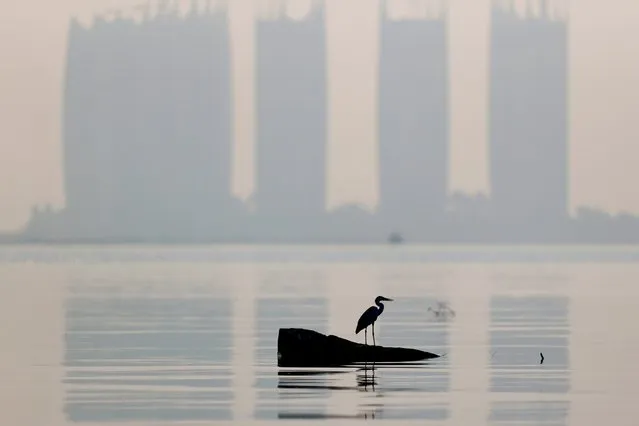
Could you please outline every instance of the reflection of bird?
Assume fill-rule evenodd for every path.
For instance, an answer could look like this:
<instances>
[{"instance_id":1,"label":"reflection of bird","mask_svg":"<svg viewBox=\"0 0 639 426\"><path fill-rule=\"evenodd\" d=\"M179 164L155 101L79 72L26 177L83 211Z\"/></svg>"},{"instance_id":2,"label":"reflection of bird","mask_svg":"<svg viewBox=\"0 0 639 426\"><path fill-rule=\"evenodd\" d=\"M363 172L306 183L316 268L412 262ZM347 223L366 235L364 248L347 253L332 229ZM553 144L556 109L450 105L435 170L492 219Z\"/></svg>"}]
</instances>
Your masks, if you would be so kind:
<instances>
[{"instance_id":1,"label":"reflection of bird","mask_svg":"<svg viewBox=\"0 0 639 426\"><path fill-rule=\"evenodd\" d=\"M373 341L374 346L375 344L374 323L384 310L384 305L380 302L385 301L392 301L392 299L386 298L382 296L378 296L375 300L375 304L378 306L372 306L367 309L362 315L359 319L357 325L355 333L358 334L363 328L365 332L365 344L367 344L367 327L372 325Z\"/></svg>"},{"instance_id":2,"label":"reflection of bird","mask_svg":"<svg viewBox=\"0 0 639 426\"><path fill-rule=\"evenodd\" d=\"M435 309L428 307L427 311L432 312L437 319L446 320L449 318L455 318L455 313L446 302L437 302L437 308Z\"/></svg>"},{"instance_id":3,"label":"reflection of bird","mask_svg":"<svg viewBox=\"0 0 639 426\"><path fill-rule=\"evenodd\" d=\"M365 363L364 367L358 371L363 371L364 375L358 373L356 378L358 387L361 391L362 386L365 392L370 385L373 391L375 390L376 381L375 380L375 365L373 362L372 367L368 367ZM372 372L372 376L368 376L368 371Z\"/></svg>"}]
</instances>

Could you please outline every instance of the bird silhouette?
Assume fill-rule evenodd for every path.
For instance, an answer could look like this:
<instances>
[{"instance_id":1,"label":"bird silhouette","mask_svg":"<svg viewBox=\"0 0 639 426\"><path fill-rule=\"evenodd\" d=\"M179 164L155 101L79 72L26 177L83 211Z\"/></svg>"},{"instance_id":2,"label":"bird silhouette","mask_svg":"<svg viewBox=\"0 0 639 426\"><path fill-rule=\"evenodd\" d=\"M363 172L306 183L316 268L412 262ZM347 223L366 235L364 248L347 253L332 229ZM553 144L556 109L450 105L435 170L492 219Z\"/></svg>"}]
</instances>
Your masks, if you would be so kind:
<instances>
[{"instance_id":1,"label":"bird silhouette","mask_svg":"<svg viewBox=\"0 0 639 426\"><path fill-rule=\"evenodd\" d=\"M355 332L357 334L363 329L365 332L365 343L367 346L367 327L372 326L373 341L373 345L376 345L375 341L374 326L375 322L384 310L384 306L382 301L391 301L393 300L382 296L378 296L375 300L375 304L378 306L372 306L367 309L361 316L358 321Z\"/></svg>"}]
</instances>

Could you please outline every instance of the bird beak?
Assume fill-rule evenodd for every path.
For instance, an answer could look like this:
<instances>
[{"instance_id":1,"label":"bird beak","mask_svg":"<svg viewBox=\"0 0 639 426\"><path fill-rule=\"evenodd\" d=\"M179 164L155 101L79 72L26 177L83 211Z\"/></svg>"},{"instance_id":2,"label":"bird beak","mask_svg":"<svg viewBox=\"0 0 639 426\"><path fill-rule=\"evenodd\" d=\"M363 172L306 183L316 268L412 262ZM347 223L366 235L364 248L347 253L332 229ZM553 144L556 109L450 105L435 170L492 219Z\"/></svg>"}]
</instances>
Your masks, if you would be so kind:
<instances>
[{"instance_id":1,"label":"bird beak","mask_svg":"<svg viewBox=\"0 0 639 426\"><path fill-rule=\"evenodd\" d=\"M382 297L381 299L384 301L393 301L393 299L389 299L389 298Z\"/></svg>"}]
</instances>

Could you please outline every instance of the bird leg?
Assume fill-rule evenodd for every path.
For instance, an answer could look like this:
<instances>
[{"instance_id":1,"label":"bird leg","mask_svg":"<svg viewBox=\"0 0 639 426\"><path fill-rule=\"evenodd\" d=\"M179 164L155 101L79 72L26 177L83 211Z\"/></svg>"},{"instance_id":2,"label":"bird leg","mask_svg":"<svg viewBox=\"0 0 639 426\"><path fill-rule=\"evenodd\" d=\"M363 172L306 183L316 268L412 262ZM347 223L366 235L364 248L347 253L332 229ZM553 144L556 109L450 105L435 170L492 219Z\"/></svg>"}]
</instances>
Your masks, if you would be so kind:
<instances>
[{"instance_id":1,"label":"bird leg","mask_svg":"<svg viewBox=\"0 0 639 426\"><path fill-rule=\"evenodd\" d=\"M375 340L374 325L374 321L372 324L372 330L373 342L373 346L376 346Z\"/></svg>"},{"instance_id":2,"label":"bird leg","mask_svg":"<svg viewBox=\"0 0 639 426\"><path fill-rule=\"evenodd\" d=\"M367 345L367 330L365 327L365 345Z\"/></svg>"}]
</instances>

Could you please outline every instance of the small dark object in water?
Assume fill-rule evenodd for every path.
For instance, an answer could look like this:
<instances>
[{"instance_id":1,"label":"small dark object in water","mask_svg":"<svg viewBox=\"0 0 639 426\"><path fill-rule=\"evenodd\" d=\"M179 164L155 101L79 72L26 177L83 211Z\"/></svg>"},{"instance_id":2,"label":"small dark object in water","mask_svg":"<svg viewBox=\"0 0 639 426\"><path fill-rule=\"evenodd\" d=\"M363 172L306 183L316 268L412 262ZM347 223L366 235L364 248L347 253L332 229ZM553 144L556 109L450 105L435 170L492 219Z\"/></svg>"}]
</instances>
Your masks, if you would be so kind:
<instances>
[{"instance_id":1,"label":"small dark object in water","mask_svg":"<svg viewBox=\"0 0 639 426\"><path fill-rule=\"evenodd\" d=\"M542 354L540 351L541 360L540 365L543 364L544 360L543 352Z\"/></svg>"},{"instance_id":2,"label":"small dark object in water","mask_svg":"<svg viewBox=\"0 0 639 426\"><path fill-rule=\"evenodd\" d=\"M356 363L373 362L408 362L417 361L439 357L439 355L411 348L386 347L365 345L347 340L333 335L325 335L313 330L297 328L284 328L279 330L278 339L278 367L321 367L345 365Z\"/></svg>"},{"instance_id":3,"label":"small dark object in water","mask_svg":"<svg viewBox=\"0 0 639 426\"><path fill-rule=\"evenodd\" d=\"M392 232L389 236L388 239L389 243L394 244L400 244L404 242L404 239L400 233L396 232Z\"/></svg>"}]
</instances>

